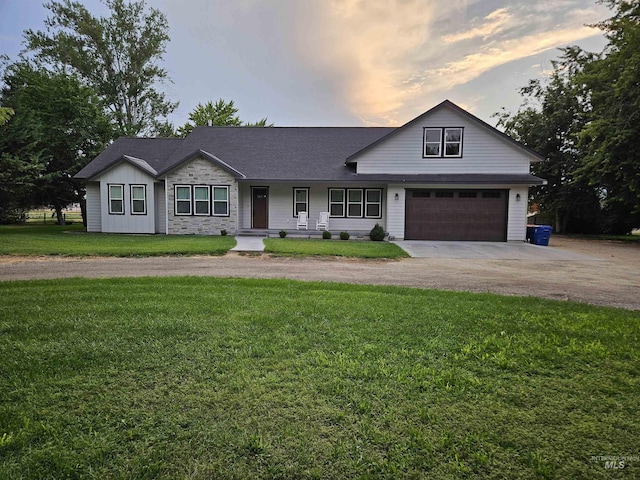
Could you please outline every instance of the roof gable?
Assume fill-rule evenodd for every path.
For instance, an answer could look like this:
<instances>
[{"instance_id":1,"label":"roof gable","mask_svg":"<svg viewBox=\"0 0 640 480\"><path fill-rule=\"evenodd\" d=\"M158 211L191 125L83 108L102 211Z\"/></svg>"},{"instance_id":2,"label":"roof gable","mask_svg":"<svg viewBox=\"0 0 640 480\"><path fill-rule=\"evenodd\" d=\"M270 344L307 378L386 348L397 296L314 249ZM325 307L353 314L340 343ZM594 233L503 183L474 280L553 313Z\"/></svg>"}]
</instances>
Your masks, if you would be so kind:
<instances>
[{"instance_id":1,"label":"roof gable","mask_svg":"<svg viewBox=\"0 0 640 480\"><path fill-rule=\"evenodd\" d=\"M196 158L203 158L207 160L226 171L228 173L237 178L247 178L244 174L231 166L214 155L201 149L199 149L192 152L180 160L170 165L162 171L157 174L160 177L165 175L170 172L175 170Z\"/></svg>"},{"instance_id":2,"label":"roof gable","mask_svg":"<svg viewBox=\"0 0 640 480\"><path fill-rule=\"evenodd\" d=\"M455 104L449 100L444 101L428 110L422 114L386 135L378 140L366 146L360 150L348 156L345 163L357 163L357 159L363 154L375 148L379 145L388 141L400 133L401 133L415 124L421 122L427 117L444 108L448 108L461 115L467 119L473 122L494 136L519 148L535 162L545 160L545 158L527 146L517 141L478 118Z\"/></svg>"},{"instance_id":3,"label":"roof gable","mask_svg":"<svg viewBox=\"0 0 640 480\"><path fill-rule=\"evenodd\" d=\"M115 141L75 175L75 178L90 180L95 178L107 170L124 161L131 164L155 177L159 171L163 170L170 161L171 155L184 140L180 138L143 138L121 137Z\"/></svg>"}]
</instances>

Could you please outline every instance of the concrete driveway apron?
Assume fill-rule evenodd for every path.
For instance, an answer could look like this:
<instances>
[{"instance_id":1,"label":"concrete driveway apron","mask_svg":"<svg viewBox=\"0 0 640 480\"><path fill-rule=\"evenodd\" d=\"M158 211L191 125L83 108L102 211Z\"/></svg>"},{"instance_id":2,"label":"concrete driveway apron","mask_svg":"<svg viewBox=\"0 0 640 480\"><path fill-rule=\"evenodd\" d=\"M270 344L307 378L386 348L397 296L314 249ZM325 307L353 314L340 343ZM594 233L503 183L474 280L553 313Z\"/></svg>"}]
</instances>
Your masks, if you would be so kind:
<instances>
[{"instance_id":1,"label":"concrete driveway apron","mask_svg":"<svg viewBox=\"0 0 640 480\"><path fill-rule=\"evenodd\" d=\"M397 245L407 252L413 258L442 258L467 259L529 260L540 261L547 260L593 260L593 257L546 246L542 246L521 242L485 242L427 241L406 240L390 242Z\"/></svg>"}]
</instances>

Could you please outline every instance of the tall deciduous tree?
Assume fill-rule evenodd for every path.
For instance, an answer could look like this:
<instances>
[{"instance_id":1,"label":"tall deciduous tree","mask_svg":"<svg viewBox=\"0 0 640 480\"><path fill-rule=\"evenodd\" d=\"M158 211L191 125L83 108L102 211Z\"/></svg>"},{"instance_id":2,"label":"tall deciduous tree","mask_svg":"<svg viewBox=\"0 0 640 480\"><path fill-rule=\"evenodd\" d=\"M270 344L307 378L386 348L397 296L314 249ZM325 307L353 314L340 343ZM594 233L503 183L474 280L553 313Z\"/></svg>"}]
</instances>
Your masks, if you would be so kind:
<instances>
[{"instance_id":1,"label":"tall deciduous tree","mask_svg":"<svg viewBox=\"0 0 640 480\"><path fill-rule=\"evenodd\" d=\"M56 211L59 223L64 223L62 211L68 204L78 202L84 208L84 188L73 177L83 166L103 149L112 135L111 126L103 111L100 101L92 89L84 85L74 76L63 73L53 73L23 62L10 65L4 76L4 85L0 103L13 108L16 114L8 123L0 128L0 149L3 165L13 173L1 183L5 195L15 199L16 206L47 205Z\"/></svg>"},{"instance_id":2,"label":"tall deciduous tree","mask_svg":"<svg viewBox=\"0 0 640 480\"><path fill-rule=\"evenodd\" d=\"M189 121L183 126L178 129L178 136L186 136L197 126L237 126L260 127L269 127L274 125L268 124L266 117L256 122L250 123L243 123L238 116L238 109L234 105L234 101L225 102L223 99L219 99L215 104L211 101L204 104L199 103L189 115Z\"/></svg>"},{"instance_id":3,"label":"tall deciduous tree","mask_svg":"<svg viewBox=\"0 0 640 480\"><path fill-rule=\"evenodd\" d=\"M78 75L85 84L91 86L104 102L116 127L116 135L130 135L153 134L163 123L167 115L178 105L169 101L163 93L157 90L158 84L167 79L167 72L158 65L164 54L166 44L169 40L167 19L163 13L156 9L146 9L146 1L104 0L111 13L108 17L95 18L79 1L61 0L44 4L52 12L46 22L46 31L25 30L25 44L28 50L33 52L38 60Z\"/></svg>"},{"instance_id":4,"label":"tall deciduous tree","mask_svg":"<svg viewBox=\"0 0 640 480\"><path fill-rule=\"evenodd\" d=\"M636 1L612 0L599 1L615 10L613 17L596 25L603 31L609 43L602 54L596 58L577 56L577 60L582 62L584 70L575 77L575 81L589 96L591 109L590 120L581 133L581 146L586 152L581 174L584 179L601 189L606 231L617 234L627 233L640 226L640 3Z\"/></svg>"},{"instance_id":5,"label":"tall deciduous tree","mask_svg":"<svg viewBox=\"0 0 640 480\"><path fill-rule=\"evenodd\" d=\"M572 81L576 71L576 64L571 61L570 51L566 51L562 61L552 63L554 69L549 81L531 80L528 85L520 90L525 99L523 107L515 114L504 112L497 115L499 119L498 123L510 136L527 145L546 157L545 161L533 164L531 172L547 180L547 185L531 188L532 201L536 203L542 213L554 219L555 231L559 233L597 233L600 227L600 206L596 189L576 173L582 164L583 153L578 146L579 136L586 123L587 113L586 99L576 90Z\"/></svg>"}]
</instances>

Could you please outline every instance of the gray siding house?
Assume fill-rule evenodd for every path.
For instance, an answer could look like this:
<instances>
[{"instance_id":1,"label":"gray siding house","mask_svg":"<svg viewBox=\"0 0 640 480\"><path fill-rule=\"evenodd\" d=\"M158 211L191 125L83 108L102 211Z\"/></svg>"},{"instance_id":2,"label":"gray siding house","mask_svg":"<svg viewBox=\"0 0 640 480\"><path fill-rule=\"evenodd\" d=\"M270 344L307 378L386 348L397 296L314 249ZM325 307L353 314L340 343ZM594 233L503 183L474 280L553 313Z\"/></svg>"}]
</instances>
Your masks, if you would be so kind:
<instances>
[{"instance_id":1,"label":"gray siding house","mask_svg":"<svg viewBox=\"0 0 640 480\"><path fill-rule=\"evenodd\" d=\"M279 127L263 128L241 127L197 127L187 138L119 138L75 176L86 181L88 232L98 232L218 235L224 229L231 234L295 230L299 211L308 211L309 228L313 229L321 211L330 213L330 231L368 232L377 222L395 239L506 241L525 241L528 187L545 181L530 174L530 164L544 158L447 100L399 128L335 127Z\"/></svg>"}]
</instances>

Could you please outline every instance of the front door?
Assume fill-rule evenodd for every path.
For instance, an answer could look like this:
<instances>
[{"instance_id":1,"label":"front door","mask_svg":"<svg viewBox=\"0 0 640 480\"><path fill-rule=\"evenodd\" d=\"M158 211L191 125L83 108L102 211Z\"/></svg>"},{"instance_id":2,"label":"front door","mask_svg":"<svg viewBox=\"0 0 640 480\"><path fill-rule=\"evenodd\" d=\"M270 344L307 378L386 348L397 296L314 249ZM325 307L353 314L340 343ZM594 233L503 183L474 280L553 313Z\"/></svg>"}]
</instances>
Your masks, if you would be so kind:
<instances>
[{"instance_id":1,"label":"front door","mask_svg":"<svg viewBox=\"0 0 640 480\"><path fill-rule=\"evenodd\" d=\"M268 229L268 187L252 187L252 228L257 229Z\"/></svg>"}]
</instances>

